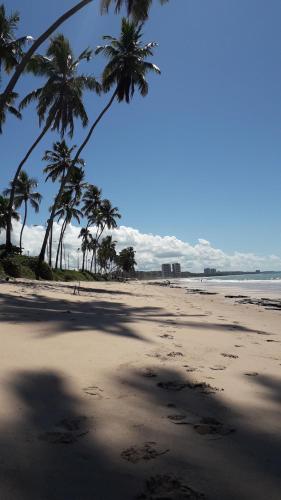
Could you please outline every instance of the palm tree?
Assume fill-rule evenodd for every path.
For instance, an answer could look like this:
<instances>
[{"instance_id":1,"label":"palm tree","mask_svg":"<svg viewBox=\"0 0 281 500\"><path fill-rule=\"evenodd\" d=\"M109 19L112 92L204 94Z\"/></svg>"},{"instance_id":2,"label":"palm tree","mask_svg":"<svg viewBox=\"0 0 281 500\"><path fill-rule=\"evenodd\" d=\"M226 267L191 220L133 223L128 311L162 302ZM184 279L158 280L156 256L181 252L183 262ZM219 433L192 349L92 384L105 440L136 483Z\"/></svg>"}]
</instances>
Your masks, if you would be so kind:
<instances>
[{"instance_id":1,"label":"palm tree","mask_svg":"<svg viewBox=\"0 0 281 500\"><path fill-rule=\"evenodd\" d=\"M82 74L78 75L78 68L80 63L85 60L89 61L92 53L89 49L84 50L76 59L69 42L63 35L59 34L51 40L46 56L48 57L36 56L29 62L27 69L37 75L43 77L47 77L46 83L41 87L27 95L21 103L21 109L34 100L38 102L37 107L37 111L39 118L39 125L44 124L43 129L18 166L12 182L12 187L10 195L10 207L12 207L14 197L16 181L23 166L34 149L44 136L49 129L59 131L62 137L69 130L70 137L73 135L75 118L80 119L84 128L88 123L88 117L83 102L83 94L85 90L100 92L100 86L94 77ZM8 221L6 240L6 246L8 252L11 242L11 235L10 226Z\"/></svg>"},{"instance_id":2,"label":"palm tree","mask_svg":"<svg viewBox=\"0 0 281 500\"><path fill-rule=\"evenodd\" d=\"M142 26L135 22L122 18L121 33L119 39L107 36L103 39L109 39L111 43L103 47L98 47L96 53L103 53L109 60L103 72L102 82L104 91L109 91L114 84L115 89L108 103L98 116L89 131L84 141L77 151L74 159L74 163L80 157L81 153L88 143L97 125L116 99L120 102L125 101L129 103L134 94L136 86L144 98L148 92L148 84L146 78L147 72L152 71L158 74L161 72L157 66L146 60L148 56L153 55L153 49L158 45L154 42L144 45L141 44L142 32ZM44 260L51 225L49 222L39 256L39 263ZM59 203L59 197L55 203ZM66 175L65 183L68 180ZM61 186L62 190L65 186Z\"/></svg>"},{"instance_id":3,"label":"palm tree","mask_svg":"<svg viewBox=\"0 0 281 500\"><path fill-rule=\"evenodd\" d=\"M0 233L2 229L6 230L7 226L8 211L9 203L9 199L1 195L0 196ZM13 207L12 214L12 220L19 221L20 217L19 215Z\"/></svg>"},{"instance_id":4,"label":"palm tree","mask_svg":"<svg viewBox=\"0 0 281 500\"><path fill-rule=\"evenodd\" d=\"M103 239L98 250L98 261L101 268L103 270L106 272L109 271L112 265L116 260L116 241L112 241L112 236L108 236L104 238Z\"/></svg>"},{"instance_id":5,"label":"palm tree","mask_svg":"<svg viewBox=\"0 0 281 500\"><path fill-rule=\"evenodd\" d=\"M99 206L93 216L89 218L89 222L96 225L95 246L93 244L94 257L94 261L95 273L97 272L97 268L96 263L97 265L96 253L99 245L99 241L105 229L105 228L110 229L116 229L117 225L116 219L120 219L121 215L118 211L118 207L113 207L111 203L108 199L103 199L105 200L101 200Z\"/></svg>"},{"instance_id":6,"label":"palm tree","mask_svg":"<svg viewBox=\"0 0 281 500\"><path fill-rule=\"evenodd\" d=\"M83 203L82 210L85 216L88 217L89 221L92 222L100 206L102 190L96 186L94 185L88 184L83 196Z\"/></svg>"},{"instance_id":7,"label":"palm tree","mask_svg":"<svg viewBox=\"0 0 281 500\"><path fill-rule=\"evenodd\" d=\"M83 217L83 213L77 208L77 202L71 198L71 194L68 192L62 196L61 206L56 215L58 217L58 221L63 219L59 241L58 245L56 259L55 268L56 270L58 266L59 254L60 256L60 267L62 270L62 252L63 240L64 236L67 226L73 218L80 224L80 218Z\"/></svg>"},{"instance_id":8,"label":"palm tree","mask_svg":"<svg viewBox=\"0 0 281 500\"><path fill-rule=\"evenodd\" d=\"M88 228L82 228L80 232L78 237L80 238L81 236L82 240L81 249L83 254L82 271L84 271L85 267L85 261L86 253L89 249L90 243L90 230L89 232Z\"/></svg>"},{"instance_id":9,"label":"palm tree","mask_svg":"<svg viewBox=\"0 0 281 500\"><path fill-rule=\"evenodd\" d=\"M23 55L23 48L27 40L33 40L31 36L27 36L16 38L15 34L17 30L20 19L18 12L13 12L7 17L6 10L4 4L0 4L0 79L1 75L2 67L9 74L18 64Z\"/></svg>"},{"instance_id":10,"label":"palm tree","mask_svg":"<svg viewBox=\"0 0 281 500\"><path fill-rule=\"evenodd\" d=\"M118 14L123 6L126 6L128 15L130 15L137 21L145 21L148 17L149 11L152 4L152 0L102 0L101 6L102 8L102 12L107 12L111 4L114 3L115 5L115 10ZM169 0L159 0L162 5Z\"/></svg>"},{"instance_id":11,"label":"palm tree","mask_svg":"<svg viewBox=\"0 0 281 500\"><path fill-rule=\"evenodd\" d=\"M26 224L28 208L28 202L37 214L39 211L39 207L42 199L42 195L38 192L34 192L38 185L38 183L36 179L28 176L28 175L25 171L21 171L15 187L14 205L16 209L20 208L24 203L24 217L22 226L20 234L20 253L22 253L22 239L24 228ZM3 192L5 196L9 196L11 192L12 186Z\"/></svg>"},{"instance_id":12,"label":"palm tree","mask_svg":"<svg viewBox=\"0 0 281 500\"><path fill-rule=\"evenodd\" d=\"M72 162L72 154L76 147L77 146L68 147L65 140L60 141L62 142L57 142L53 143L53 149L45 151L45 153L42 159L48 163L44 169L44 173L47 174L46 181L50 179L53 182L58 181L62 184L67 173L69 168L72 167L73 170L80 170L79 165L84 165L84 161L78 158L75 165ZM59 206L56 207L56 211L54 211L54 204L50 211L51 214L47 222L48 225L51 222L49 254L49 265L52 266L52 236L53 222L56 215L57 210L59 210ZM69 188L70 190L71 183L73 175L72 173L72 177L70 175ZM63 194L63 190L60 195L60 201ZM71 189L73 189L72 185ZM77 177L76 180L77 183Z\"/></svg>"},{"instance_id":13,"label":"palm tree","mask_svg":"<svg viewBox=\"0 0 281 500\"><path fill-rule=\"evenodd\" d=\"M5 111L7 103L11 103L11 98L14 93L13 92L18 80L36 51L55 31L60 26L68 19L89 4L93 2L93 0L80 0L77 4L62 15L38 37L34 41L30 49L26 52L17 66L13 75L2 94L0 94L0 134L1 132L1 119L5 117ZM150 6L151 6L151 0L101 0L101 6L102 12L106 12L111 4L115 2L115 10L119 11L122 6L126 6L128 15L132 14L136 21L147 19ZM162 5L169 0L159 0Z\"/></svg>"}]
</instances>

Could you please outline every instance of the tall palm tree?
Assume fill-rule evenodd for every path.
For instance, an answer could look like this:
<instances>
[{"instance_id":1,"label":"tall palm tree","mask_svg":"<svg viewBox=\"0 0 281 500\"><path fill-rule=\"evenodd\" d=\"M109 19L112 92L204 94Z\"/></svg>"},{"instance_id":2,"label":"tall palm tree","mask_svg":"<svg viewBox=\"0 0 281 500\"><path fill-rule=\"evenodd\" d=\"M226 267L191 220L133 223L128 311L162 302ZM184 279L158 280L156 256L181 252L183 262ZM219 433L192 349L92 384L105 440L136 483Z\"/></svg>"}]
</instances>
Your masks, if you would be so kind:
<instances>
[{"instance_id":1,"label":"tall palm tree","mask_svg":"<svg viewBox=\"0 0 281 500\"><path fill-rule=\"evenodd\" d=\"M117 227L117 223L116 219L120 219L121 215L119 212L117 207L113 207L109 199L105 199L101 200L99 206L93 216L89 218L89 223L96 225L95 245L93 245L94 257L94 262L95 274L97 271L97 261L96 256L99 245L99 241L105 229L114 229Z\"/></svg>"},{"instance_id":2,"label":"tall palm tree","mask_svg":"<svg viewBox=\"0 0 281 500\"><path fill-rule=\"evenodd\" d=\"M91 223L100 206L102 190L96 186L91 184L88 184L83 196L83 203L82 210L84 214L88 219Z\"/></svg>"},{"instance_id":3,"label":"tall palm tree","mask_svg":"<svg viewBox=\"0 0 281 500\"><path fill-rule=\"evenodd\" d=\"M69 147L64 139L60 142L58 141L53 144L53 149L45 151L45 153L42 159L48 162L43 171L47 175L45 181L50 180L53 182L58 181L62 183L70 167L75 171L80 169L79 165L84 165L84 160L78 158L75 165L72 162L72 154L76 147L76 146ZM54 204L50 210L50 216L47 222L47 224L51 223L49 246L49 265L52 266L52 237L53 223L57 210L59 210L59 204L54 212ZM65 187L69 186L69 190L72 183L74 174L71 174L69 182ZM60 195L60 203L64 192L62 191ZM77 181L77 173L76 175L76 183ZM72 185L71 189L74 189Z\"/></svg>"},{"instance_id":4,"label":"tall palm tree","mask_svg":"<svg viewBox=\"0 0 281 500\"><path fill-rule=\"evenodd\" d=\"M101 269L106 272L110 271L111 269L112 264L116 261L116 241L112 241L112 236L108 236L104 238L103 239L98 250L98 261Z\"/></svg>"},{"instance_id":5,"label":"tall palm tree","mask_svg":"<svg viewBox=\"0 0 281 500\"><path fill-rule=\"evenodd\" d=\"M80 224L80 220L83 214L77 207L77 202L71 198L71 194L68 192L62 196L61 206L56 215L58 217L58 221L63 219L57 251L55 267L56 270L58 266L59 254L60 256L60 267L62 270L62 254L63 240L67 226L73 218Z\"/></svg>"},{"instance_id":6,"label":"tall palm tree","mask_svg":"<svg viewBox=\"0 0 281 500\"><path fill-rule=\"evenodd\" d=\"M86 253L89 248L90 244L90 232L88 228L82 228L80 232L78 237L80 238L81 236L82 240L81 248L83 256L82 267L82 271L84 271L85 267L85 261Z\"/></svg>"},{"instance_id":7,"label":"tall palm tree","mask_svg":"<svg viewBox=\"0 0 281 500\"><path fill-rule=\"evenodd\" d=\"M0 196L0 233L2 229L6 230L7 225L8 211L9 203L9 199L1 195ZM18 213L13 206L12 216L12 220L19 221L20 217Z\"/></svg>"},{"instance_id":8,"label":"tall palm tree","mask_svg":"<svg viewBox=\"0 0 281 500\"><path fill-rule=\"evenodd\" d=\"M147 57L153 55L153 50L157 45L154 41L144 45L141 44L142 34L142 26L135 22L122 18L121 33L118 39L107 36L103 38L110 40L110 44L103 47L98 47L96 53L103 53L109 60L103 72L102 81L104 90L108 91L114 86L114 91L108 103L98 116L91 127L84 141L77 151L73 161L77 160L88 143L97 125L116 99L120 102L125 101L129 103L134 94L136 86L144 98L148 92L148 83L145 76L150 71L160 74L160 69L152 63L147 61ZM44 260L51 224L49 222L39 256L39 263ZM55 204L59 202L59 196ZM65 184L68 180L66 175ZM63 191L64 187L62 184L61 188Z\"/></svg>"},{"instance_id":9,"label":"tall palm tree","mask_svg":"<svg viewBox=\"0 0 281 500\"><path fill-rule=\"evenodd\" d=\"M37 214L39 211L39 207L42 199L42 195L38 192L34 190L38 187L38 182L35 178L29 177L25 171L21 171L15 187L14 205L16 209L20 208L24 203L24 217L22 226L20 234L20 253L22 253L22 238L24 229L26 224L28 208L28 202ZM11 192L12 186L3 192L5 196L9 196Z\"/></svg>"},{"instance_id":10,"label":"tall palm tree","mask_svg":"<svg viewBox=\"0 0 281 500\"><path fill-rule=\"evenodd\" d=\"M115 10L117 13L120 12L121 8L125 6L127 10L128 15L130 15L137 21L145 21L148 17L149 11L152 4L152 0L102 0L101 4L102 12L107 12L111 4L115 4ZM163 4L168 2L168 0L159 0L160 4L164 5Z\"/></svg>"},{"instance_id":11,"label":"tall palm tree","mask_svg":"<svg viewBox=\"0 0 281 500\"><path fill-rule=\"evenodd\" d=\"M6 10L4 4L0 4L0 79L1 77L1 72L3 67L6 73L10 73L18 64L23 55L23 49L25 44L28 40L32 40L33 37L27 36L16 38L16 33L20 19L18 12L12 12L9 16L6 14Z\"/></svg>"},{"instance_id":12,"label":"tall palm tree","mask_svg":"<svg viewBox=\"0 0 281 500\"><path fill-rule=\"evenodd\" d=\"M17 66L13 75L2 94L0 94L0 121L0 134L1 132L1 118L5 118L5 109L8 101L11 104L10 100L17 82L30 60L36 52L39 47L68 19L86 6L95 0L81 0L70 9L63 14L49 26L45 32L35 39L30 49L26 52ZM119 11L122 6L126 6L128 15L132 14L136 21L147 19L152 0L101 0L101 6L102 12L106 12L111 4L115 3L115 10ZM162 5L169 0L159 0Z\"/></svg>"},{"instance_id":13,"label":"tall palm tree","mask_svg":"<svg viewBox=\"0 0 281 500\"><path fill-rule=\"evenodd\" d=\"M59 34L51 40L50 44L47 50L46 57L36 56L29 62L27 69L36 75L47 78L46 83L41 87L27 95L21 103L21 109L27 105L33 100L37 101L37 111L39 119L39 125L44 124L43 129L18 166L12 182L12 187L10 195L10 207L12 207L14 197L16 181L23 166L34 149L49 129L59 131L62 137L68 130L71 137L73 135L74 127L74 119L79 118L84 128L88 123L88 117L83 102L83 95L85 90L100 92L100 86L94 77L78 73L78 68L80 63L85 60L89 61L92 53L89 49L84 50L76 59L69 42L63 35ZM6 240L7 252L11 244L11 232L8 220Z\"/></svg>"}]
</instances>

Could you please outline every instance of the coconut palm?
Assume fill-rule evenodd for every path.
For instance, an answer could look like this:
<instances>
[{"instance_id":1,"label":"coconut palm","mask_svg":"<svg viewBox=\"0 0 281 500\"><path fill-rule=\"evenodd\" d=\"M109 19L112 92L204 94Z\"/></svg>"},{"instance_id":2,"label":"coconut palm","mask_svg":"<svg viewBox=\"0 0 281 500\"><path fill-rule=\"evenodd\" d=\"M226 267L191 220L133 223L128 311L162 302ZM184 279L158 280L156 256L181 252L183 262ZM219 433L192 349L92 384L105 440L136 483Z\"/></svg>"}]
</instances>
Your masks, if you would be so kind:
<instances>
[{"instance_id":1,"label":"coconut palm","mask_svg":"<svg viewBox=\"0 0 281 500\"><path fill-rule=\"evenodd\" d=\"M116 241L112 241L112 236L106 236L102 241L99 247L98 252L98 262L101 269L105 272L107 272L111 270L112 265L116 260Z\"/></svg>"},{"instance_id":2,"label":"coconut palm","mask_svg":"<svg viewBox=\"0 0 281 500\"><path fill-rule=\"evenodd\" d=\"M2 229L6 230L7 226L8 211L9 205L9 199L4 196L0 195L0 233ZM12 220L19 221L20 217L18 213L13 206L12 215Z\"/></svg>"},{"instance_id":3,"label":"coconut palm","mask_svg":"<svg viewBox=\"0 0 281 500\"><path fill-rule=\"evenodd\" d=\"M96 53L103 53L109 60L103 72L102 81L104 90L108 91L115 85L113 93L108 103L98 116L91 127L84 141L77 151L73 161L80 157L81 153L88 143L97 125L116 99L120 102L125 101L129 103L133 96L136 86L144 98L148 92L148 83L145 76L150 71L160 74L160 69L152 63L147 61L147 57L153 55L153 50L157 45L154 41L143 46L141 42L142 34L141 28L143 27L136 22L127 20L123 17L121 27L121 33L118 39L107 36L103 38L109 40L110 44L97 48ZM44 260L51 224L48 225L39 256L39 263Z\"/></svg>"},{"instance_id":4,"label":"coconut palm","mask_svg":"<svg viewBox=\"0 0 281 500\"><path fill-rule=\"evenodd\" d=\"M22 242L23 232L26 224L28 209L28 202L37 214L38 213L40 204L42 199L42 195L38 192L34 191L38 187L38 182L35 178L29 177L25 171L21 171L15 187L14 205L16 209L20 208L24 203L24 217L22 226L20 234L20 253L22 253ZM5 190L4 193L5 196L9 196L12 189L12 184L11 187Z\"/></svg>"},{"instance_id":5,"label":"coconut palm","mask_svg":"<svg viewBox=\"0 0 281 500\"><path fill-rule=\"evenodd\" d=\"M92 53L89 49L84 50L76 59L69 42L63 35L59 34L52 39L46 53L47 57L35 56L29 63L27 69L37 75L47 79L46 83L41 87L27 95L21 102L21 109L28 105L33 100L37 101L37 111L39 119L39 125L45 124L39 135L27 152L25 156L18 166L12 183L12 187L10 197L10 207L12 207L16 181L23 166L34 149L44 136L49 129L59 131L62 137L68 130L71 136L73 135L75 119L79 119L84 127L88 124L88 117L83 102L83 95L85 90L100 92L100 86L94 77L78 73L79 64L85 60L89 61ZM6 245L8 251L11 241L11 231L8 223L7 230Z\"/></svg>"},{"instance_id":6,"label":"coconut palm","mask_svg":"<svg viewBox=\"0 0 281 500\"><path fill-rule=\"evenodd\" d=\"M96 186L94 185L88 184L83 196L83 203L82 210L85 216L88 217L89 223L89 224L92 223L99 208L100 207L102 190Z\"/></svg>"},{"instance_id":7,"label":"coconut palm","mask_svg":"<svg viewBox=\"0 0 281 500\"><path fill-rule=\"evenodd\" d=\"M96 225L96 232L95 239L96 243L93 247L94 252L95 272L96 274L97 270L97 265L96 267L97 262L96 255L99 244L99 241L105 229L114 229L117 227L117 223L116 219L120 219L121 215L118 211L118 207L113 207L111 203L108 199L104 199L100 201L99 206L94 214L89 219L89 223Z\"/></svg>"},{"instance_id":8,"label":"coconut palm","mask_svg":"<svg viewBox=\"0 0 281 500\"><path fill-rule=\"evenodd\" d=\"M30 49L26 52L17 66L13 75L6 87L4 92L0 96L0 110L3 110L0 114L0 133L1 131L1 118L5 116L5 109L8 101L10 102L11 97L18 80L28 64L30 60L36 52L39 47L68 19L89 4L93 2L93 0L81 0L62 15L38 37L34 41ZM122 6L126 6L128 15L132 14L136 21L147 19L152 0L101 0L101 8L102 12L106 12L109 8L111 4L115 4L115 10L118 12ZM162 5L169 0L159 0Z\"/></svg>"},{"instance_id":9,"label":"coconut palm","mask_svg":"<svg viewBox=\"0 0 281 500\"><path fill-rule=\"evenodd\" d=\"M149 11L152 4L152 0L102 0L101 4L102 12L107 12L112 3L115 5L115 10L117 13L120 12L121 8L125 6L127 10L128 15L130 15L137 21L145 21L148 17ZM159 0L160 4L164 5L163 4L168 2L168 0Z\"/></svg>"},{"instance_id":10,"label":"coconut palm","mask_svg":"<svg viewBox=\"0 0 281 500\"><path fill-rule=\"evenodd\" d=\"M48 163L44 169L44 173L47 174L46 181L50 179L53 182L58 181L62 181L66 174L68 169L72 166L72 154L76 148L76 146L69 147L64 139L60 142L53 143L53 150L46 150L42 160L48 162ZM77 159L77 160L74 166L75 168L78 164L82 166L86 163L81 159Z\"/></svg>"},{"instance_id":11,"label":"coconut palm","mask_svg":"<svg viewBox=\"0 0 281 500\"><path fill-rule=\"evenodd\" d=\"M32 40L33 37L27 36L16 38L16 33L20 19L18 12L12 12L9 16L6 14L6 10L4 4L0 4L0 78L2 69L3 69L9 74L18 64L23 55L23 50L24 46L28 40Z\"/></svg>"},{"instance_id":12,"label":"coconut palm","mask_svg":"<svg viewBox=\"0 0 281 500\"><path fill-rule=\"evenodd\" d=\"M42 160L48 162L44 169L44 173L47 174L46 179L54 182L58 180L60 182L59 199L62 197L65 191L60 188L70 167L74 170L80 170L79 165L84 165L84 160L78 158L74 165L72 161L72 154L76 147L77 146L68 147L66 140L60 141L53 143L53 150L46 150ZM53 223L56 213L60 209L59 205L55 208L53 204L50 210L50 216L47 222L48 226L51 222L51 229L49 234L50 238L49 243L49 264L52 265L52 237ZM69 189L73 178L73 173L69 181ZM74 189L72 185L72 189Z\"/></svg>"},{"instance_id":13,"label":"coconut palm","mask_svg":"<svg viewBox=\"0 0 281 500\"><path fill-rule=\"evenodd\" d=\"M89 249L90 243L90 232L88 228L86 227L87 228L82 228L80 232L78 237L80 238L81 236L82 240L81 249L82 250L83 258L82 267L82 271L84 271L85 267L85 261L86 253Z\"/></svg>"},{"instance_id":14,"label":"coconut palm","mask_svg":"<svg viewBox=\"0 0 281 500\"><path fill-rule=\"evenodd\" d=\"M58 266L59 254L60 256L60 267L62 270L62 252L63 240L67 226L73 218L80 224L80 220L83 214L77 207L77 201L73 200L70 193L66 192L62 197L61 206L56 214L59 222L62 218L63 219L57 251L55 267L56 270Z\"/></svg>"}]
</instances>

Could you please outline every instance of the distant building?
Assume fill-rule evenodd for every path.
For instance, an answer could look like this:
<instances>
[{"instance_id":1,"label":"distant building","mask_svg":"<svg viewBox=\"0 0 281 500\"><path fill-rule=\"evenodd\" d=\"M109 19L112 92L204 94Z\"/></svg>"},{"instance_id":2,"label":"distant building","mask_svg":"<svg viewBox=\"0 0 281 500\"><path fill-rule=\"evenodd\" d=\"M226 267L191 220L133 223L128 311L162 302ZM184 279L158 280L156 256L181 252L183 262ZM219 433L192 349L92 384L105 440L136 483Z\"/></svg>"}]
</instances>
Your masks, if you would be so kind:
<instances>
[{"instance_id":1,"label":"distant building","mask_svg":"<svg viewBox=\"0 0 281 500\"><path fill-rule=\"evenodd\" d=\"M180 276L181 278L181 265L178 263L173 263L172 266L172 271L173 277L179 278Z\"/></svg>"},{"instance_id":2,"label":"distant building","mask_svg":"<svg viewBox=\"0 0 281 500\"><path fill-rule=\"evenodd\" d=\"M216 271L217 272L215 268L205 268L204 270L204 274L208 276L216 275Z\"/></svg>"},{"instance_id":3,"label":"distant building","mask_svg":"<svg viewBox=\"0 0 281 500\"><path fill-rule=\"evenodd\" d=\"M167 278L172 276L171 264L162 264L162 276L163 278Z\"/></svg>"}]
</instances>

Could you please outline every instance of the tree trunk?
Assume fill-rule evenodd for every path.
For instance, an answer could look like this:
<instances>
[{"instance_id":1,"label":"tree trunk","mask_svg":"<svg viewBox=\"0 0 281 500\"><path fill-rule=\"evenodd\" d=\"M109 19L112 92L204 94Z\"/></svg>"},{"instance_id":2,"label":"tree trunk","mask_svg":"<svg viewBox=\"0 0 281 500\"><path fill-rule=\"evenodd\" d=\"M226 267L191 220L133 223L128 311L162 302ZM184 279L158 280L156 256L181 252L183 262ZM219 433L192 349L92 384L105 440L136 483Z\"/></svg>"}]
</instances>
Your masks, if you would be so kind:
<instances>
[{"instance_id":1,"label":"tree trunk","mask_svg":"<svg viewBox=\"0 0 281 500\"><path fill-rule=\"evenodd\" d=\"M39 143L50 127L50 122L49 121L30 148L23 159L19 164L12 182L11 187L11 191L9 201L6 234L6 252L10 254L12 247L11 239L12 223L12 214L14 202L15 193L16 185L18 178L23 166L37 145Z\"/></svg>"},{"instance_id":2,"label":"tree trunk","mask_svg":"<svg viewBox=\"0 0 281 500\"><path fill-rule=\"evenodd\" d=\"M83 255L82 268L82 273L84 271L85 265L85 252L87 251L83 251Z\"/></svg>"},{"instance_id":3,"label":"tree trunk","mask_svg":"<svg viewBox=\"0 0 281 500\"><path fill-rule=\"evenodd\" d=\"M58 267L59 256L61 251L61 247L63 231L64 226L65 222L64 220L63 223L61 227L60 238L59 236L59 241L57 249L55 265L55 269L59 268Z\"/></svg>"},{"instance_id":4,"label":"tree trunk","mask_svg":"<svg viewBox=\"0 0 281 500\"><path fill-rule=\"evenodd\" d=\"M53 223L52 221L51 229L50 229L49 246L49 265L52 269L52 248L53 232Z\"/></svg>"},{"instance_id":5,"label":"tree trunk","mask_svg":"<svg viewBox=\"0 0 281 500\"><path fill-rule=\"evenodd\" d=\"M63 230L62 230L61 247L60 265L60 269L64 268L63 267L63 241L65 232L67 227L67 222L65 218L64 225ZM66 267L66 261L65 263L65 269ZM64 255L64 259L65 261L65 257Z\"/></svg>"},{"instance_id":6,"label":"tree trunk","mask_svg":"<svg viewBox=\"0 0 281 500\"><path fill-rule=\"evenodd\" d=\"M26 223L27 215L27 200L24 201L25 207L25 209L24 218L20 234L20 254L22 254L22 237L24 228Z\"/></svg>"},{"instance_id":7,"label":"tree trunk","mask_svg":"<svg viewBox=\"0 0 281 500\"><path fill-rule=\"evenodd\" d=\"M60 190L57 196L54 204L52 210L48 225L46 231L41 250L38 258L39 260L39 264L44 261L47 243L50 231L51 221L53 220L56 209L62 193L66 184L69 180L71 175L71 167L70 167L62 182ZM116 88L111 98L108 103L99 115L90 129L89 133L87 134L86 138L78 150L72 162L72 165L75 165L82 151L88 143L95 128L100 121L103 116L108 110L112 104L117 94L118 89Z\"/></svg>"},{"instance_id":8,"label":"tree trunk","mask_svg":"<svg viewBox=\"0 0 281 500\"><path fill-rule=\"evenodd\" d=\"M6 100L9 95L13 90L20 76L23 72L27 64L33 55L37 50L49 37L59 26L76 13L88 4L94 0L82 0L77 4L61 16L40 36L36 39L30 48L23 57L20 63L16 67L15 71L12 77L8 83L3 93L0 97L0 107L5 105Z\"/></svg>"},{"instance_id":9,"label":"tree trunk","mask_svg":"<svg viewBox=\"0 0 281 500\"><path fill-rule=\"evenodd\" d=\"M61 197L64 191L64 189L70 175L65 175L61 183L59 191L55 199L48 222L41 249L40 253L38 257L38 266L40 267L41 262L45 261L44 260L47 244L52 224L60 202ZM70 168L69 171L71 170Z\"/></svg>"}]
</instances>

